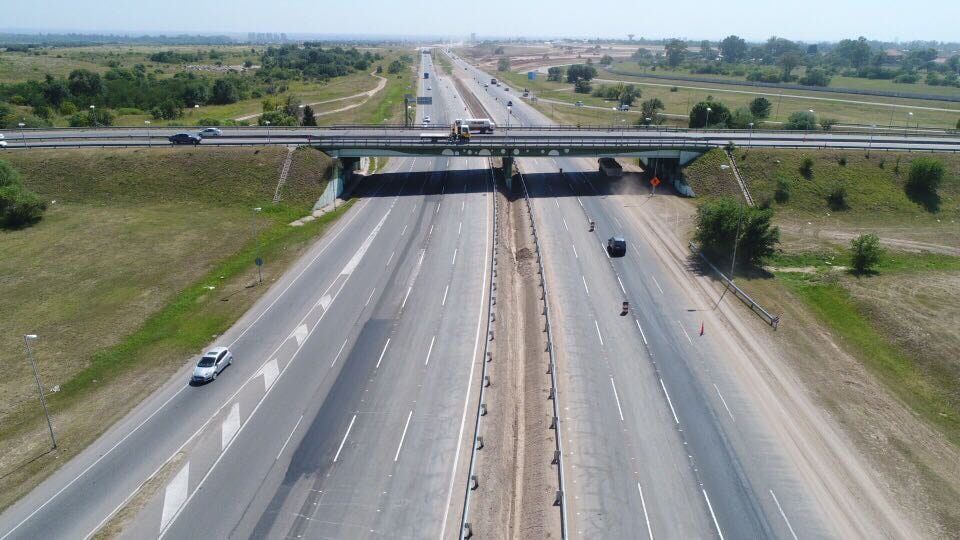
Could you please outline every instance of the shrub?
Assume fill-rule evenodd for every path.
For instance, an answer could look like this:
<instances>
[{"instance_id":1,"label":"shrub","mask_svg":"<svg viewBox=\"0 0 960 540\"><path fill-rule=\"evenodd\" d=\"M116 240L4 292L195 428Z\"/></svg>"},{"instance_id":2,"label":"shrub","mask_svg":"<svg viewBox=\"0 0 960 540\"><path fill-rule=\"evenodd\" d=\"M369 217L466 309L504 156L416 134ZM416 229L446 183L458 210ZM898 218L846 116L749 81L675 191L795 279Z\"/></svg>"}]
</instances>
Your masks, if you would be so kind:
<instances>
[{"instance_id":1,"label":"shrub","mask_svg":"<svg viewBox=\"0 0 960 540\"><path fill-rule=\"evenodd\" d=\"M908 192L935 194L942 181L945 170L944 165L938 160L927 157L921 157L914 160L911 164L906 187Z\"/></svg>"},{"instance_id":2,"label":"shrub","mask_svg":"<svg viewBox=\"0 0 960 540\"><path fill-rule=\"evenodd\" d=\"M744 206L732 198L726 197L705 202L698 206L696 219L697 229L695 239L709 257L729 258L737 244L737 260L751 264L757 264L773 254L779 241L779 229L772 225L773 209ZM740 233L737 237L738 228Z\"/></svg>"},{"instance_id":3,"label":"shrub","mask_svg":"<svg viewBox=\"0 0 960 540\"><path fill-rule=\"evenodd\" d=\"M846 166L848 162L846 157L845 156L841 156L838 160L838 164L841 166Z\"/></svg>"},{"instance_id":4,"label":"shrub","mask_svg":"<svg viewBox=\"0 0 960 540\"><path fill-rule=\"evenodd\" d=\"M41 219L46 206L36 194L25 189L22 185L19 173L4 161L0 161L0 228L11 229L19 229L37 222Z\"/></svg>"},{"instance_id":5,"label":"shrub","mask_svg":"<svg viewBox=\"0 0 960 540\"><path fill-rule=\"evenodd\" d=\"M838 124L838 120L831 118L824 118L819 121L821 127L824 131L828 131L832 129L832 127Z\"/></svg>"},{"instance_id":6,"label":"shrub","mask_svg":"<svg viewBox=\"0 0 960 540\"><path fill-rule=\"evenodd\" d=\"M74 103L67 101L60 104L59 113L63 116L71 116L77 112L77 107Z\"/></svg>"},{"instance_id":7,"label":"shrub","mask_svg":"<svg viewBox=\"0 0 960 540\"><path fill-rule=\"evenodd\" d=\"M812 158L806 155L801 161L800 165L799 170L802 176L809 179L813 176L813 168L814 162Z\"/></svg>"},{"instance_id":8,"label":"shrub","mask_svg":"<svg viewBox=\"0 0 960 540\"><path fill-rule=\"evenodd\" d=\"M874 269L881 261L884 255L884 251L880 245L879 237L874 234L862 234L851 241L851 250L852 266L855 273L859 274L872 273Z\"/></svg>"},{"instance_id":9,"label":"shrub","mask_svg":"<svg viewBox=\"0 0 960 540\"><path fill-rule=\"evenodd\" d=\"M847 201L847 190L843 184L837 183L831 190L827 197L828 206L829 206L831 210L838 211L847 210L849 207Z\"/></svg>"},{"instance_id":10,"label":"shrub","mask_svg":"<svg viewBox=\"0 0 960 540\"><path fill-rule=\"evenodd\" d=\"M791 114L784 126L785 129L790 130L803 130L808 131L815 130L817 126L815 114L808 111L799 111Z\"/></svg>"},{"instance_id":11,"label":"shrub","mask_svg":"<svg viewBox=\"0 0 960 540\"><path fill-rule=\"evenodd\" d=\"M788 178L782 177L777 178L777 184L774 196L777 203L784 204L788 202L790 197L792 187L792 183Z\"/></svg>"},{"instance_id":12,"label":"shrub","mask_svg":"<svg viewBox=\"0 0 960 540\"><path fill-rule=\"evenodd\" d=\"M670 87L670 92L678 92L678 87L674 86L672 87ZM958 129L960 129L960 120L958 120Z\"/></svg>"}]
</instances>

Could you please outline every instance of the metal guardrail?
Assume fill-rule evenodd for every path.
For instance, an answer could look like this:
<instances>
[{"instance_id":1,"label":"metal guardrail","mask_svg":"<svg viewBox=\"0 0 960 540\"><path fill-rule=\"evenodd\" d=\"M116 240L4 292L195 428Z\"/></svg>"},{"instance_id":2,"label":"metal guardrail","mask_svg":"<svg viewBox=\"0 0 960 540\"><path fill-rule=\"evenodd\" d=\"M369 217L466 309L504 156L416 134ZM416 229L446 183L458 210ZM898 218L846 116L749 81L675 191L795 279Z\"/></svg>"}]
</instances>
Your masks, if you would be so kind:
<instances>
[{"instance_id":1,"label":"metal guardrail","mask_svg":"<svg viewBox=\"0 0 960 540\"><path fill-rule=\"evenodd\" d=\"M569 536L568 529L569 523L567 511L567 499L563 461L563 453L559 388L557 378L557 365L554 348L550 309L548 298L549 294L545 272L542 260L542 250L526 184L522 173L518 173L524 192L524 196L533 231L540 279L540 284L543 294L544 315L546 320L547 348L549 359L553 412L553 425L555 432L555 459L558 470L558 479L559 487L557 499L561 510L561 539L566 540Z\"/></svg>"},{"instance_id":2,"label":"metal guardrail","mask_svg":"<svg viewBox=\"0 0 960 540\"><path fill-rule=\"evenodd\" d=\"M488 290L488 304L485 342L482 357L481 379L472 449L468 471L468 480L464 497L463 509L461 517L459 538L463 540L472 536L472 528L468 521L471 495L477 484L476 471L476 454L479 449L479 441L481 426L481 419L485 412L485 389L487 381L487 364L492 359L488 350L491 339L491 332L490 327L494 316L493 307L495 303L495 283L497 262L496 257L499 238L498 230L499 216L499 209L497 203L497 190L493 164L491 163L490 172L493 190L492 194L494 207L493 218L493 237L491 261L489 270L490 280L490 286Z\"/></svg>"},{"instance_id":3,"label":"metal guardrail","mask_svg":"<svg viewBox=\"0 0 960 540\"><path fill-rule=\"evenodd\" d=\"M726 286L732 289L737 297L755 313L776 330L778 328L780 317L771 314L742 290L730 279L712 264L694 242L690 241L689 244L690 249L695 253L725 282Z\"/></svg>"}]
</instances>

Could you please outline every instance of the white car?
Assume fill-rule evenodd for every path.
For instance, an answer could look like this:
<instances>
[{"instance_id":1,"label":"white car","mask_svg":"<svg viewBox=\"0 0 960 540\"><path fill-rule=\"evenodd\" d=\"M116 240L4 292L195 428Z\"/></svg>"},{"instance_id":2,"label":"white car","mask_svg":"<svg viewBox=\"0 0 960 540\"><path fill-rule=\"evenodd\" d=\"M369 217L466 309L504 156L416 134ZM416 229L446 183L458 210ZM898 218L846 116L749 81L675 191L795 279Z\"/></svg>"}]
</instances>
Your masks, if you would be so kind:
<instances>
[{"instance_id":1,"label":"white car","mask_svg":"<svg viewBox=\"0 0 960 540\"><path fill-rule=\"evenodd\" d=\"M575 104L576 107L584 107L584 102L582 101L577 101Z\"/></svg>"},{"instance_id":2,"label":"white car","mask_svg":"<svg viewBox=\"0 0 960 540\"><path fill-rule=\"evenodd\" d=\"M0 149L6 148L7 146L7 142L5 141L0 140Z\"/></svg>"},{"instance_id":3,"label":"white car","mask_svg":"<svg viewBox=\"0 0 960 540\"><path fill-rule=\"evenodd\" d=\"M200 384L212 381L216 379L218 374L224 370L227 366L232 364L233 356L227 347L215 347L207 352L202 356L194 370L191 380L191 384Z\"/></svg>"},{"instance_id":4,"label":"white car","mask_svg":"<svg viewBox=\"0 0 960 540\"><path fill-rule=\"evenodd\" d=\"M213 127L209 127L204 129L197 134L201 137L217 137L222 135L222 131L218 128Z\"/></svg>"}]
</instances>

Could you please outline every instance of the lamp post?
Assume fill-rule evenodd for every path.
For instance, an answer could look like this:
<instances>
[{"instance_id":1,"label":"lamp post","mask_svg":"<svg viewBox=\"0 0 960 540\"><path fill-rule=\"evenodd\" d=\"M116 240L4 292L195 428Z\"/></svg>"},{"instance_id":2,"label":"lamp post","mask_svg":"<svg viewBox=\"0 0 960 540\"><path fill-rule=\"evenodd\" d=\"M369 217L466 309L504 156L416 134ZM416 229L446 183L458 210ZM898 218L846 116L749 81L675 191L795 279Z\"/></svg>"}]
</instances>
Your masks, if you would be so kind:
<instances>
[{"instance_id":1,"label":"lamp post","mask_svg":"<svg viewBox=\"0 0 960 540\"><path fill-rule=\"evenodd\" d=\"M51 420L46 403L42 385L34 357L29 343L38 339L38 336L34 334L29 334L23 336L27 354L32 366L38 388L41 403L45 414L50 436L52 441L53 449L56 449L58 446L52 426Z\"/></svg>"},{"instance_id":2,"label":"lamp post","mask_svg":"<svg viewBox=\"0 0 960 540\"><path fill-rule=\"evenodd\" d=\"M512 106L508 105L507 108L507 114L508 112L507 121L507 136L509 136L510 125L510 121L512 114Z\"/></svg>"},{"instance_id":3,"label":"lamp post","mask_svg":"<svg viewBox=\"0 0 960 540\"><path fill-rule=\"evenodd\" d=\"M874 123L871 127L870 137L868 143L867 158L869 158L872 145L872 142L877 125Z\"/></svg>"},{"instance_id":4,"label":"lamp post","mask_svg":"<svg viewBox=\"0 0 960 540\"><path fill-rule=\"evenodd\" d=\"M89 108L91 111L91 115L95 129L97 126L97 124L95 112L95 105L90 105Z\"/></svg>"},{"instance_id":5,"label":"lamp post","mask_svg":"<svg viewBox=\"0 0 960 540\"><path fill-rule=\"evenodd\" d=\"M26 147L25 137L24 130L25 124L24 122L20 122L19 121L18 126L20 129L21 133L22 145Z\"/></svg>"},{"instance_id":6,"label":"lamp post","mask_svg":"<svg viewBox=\"0 0 960 540\"><path fill-rule=\"evenodd\" d=\"M914 113L909 111L906 115L905 122L905 127L904 132L906 137L908 134L908 132L910 121Z\"/></svg>"},{"instance_id":7,"label":"lamp post","mask_svg":"<svg viewBox=\"0 0 960 540\"><path fill-rule=\"evenodd\" d=\"M265 124L267 128L267 132L268 146L270 143L270 130L269 125L270 127L271 123L268 119L267 121L266 119Z\"/></svg>"},{"instance_id":8,"label":"lamp post","mask_svg":"<svg viewBox=\"0 0 960 540\"><path fill-rule=\"evenodd\" d=\"M813 127L808 124L807 128L804 133L804 142L806 142L808 134L812 128ZM815 115L815 112L813 109L808 109L808 112L812 114L813 115ZM813 118L813 122L815 125L815 116Z\"/></svg>"},{"instance_id":9,"label":"lamp post","mask_svg":"<svg viewBox=\"0 0 960 540\"><path fill-rule=\"evenodd\" d=\"M754 126L754 122L749 122L748 125L750 130L749 133L749 139L748 137L749 142L748 145L752 147L752 135Z\"/></svg>"},{"instance_id":10,"label":"lamp post","mask_svg":"<svg viewBox=\"0 0 960 540\"><path fill-rule=\"evenodd\" d=\"M150 128L151 122L145 119L144 123L146 127L147 131L148 147L152 147L152 143L150 137Z\"/></svg>"},{"instance_id":11,"label":"lamp post","mask_svg":"<svg viewBox=\"0 0 960 540\"><path fill-rule=\"evenodd\" d=\"M252 211L251 219L253 234L256 240L256 257L255 262L258 272L258 283L262 284L262 272L261 270L263 263L260 252L260 244L256 224L256 215L263 209L260 207L254 207Z\"/></svg>"},{"instance_id":12,"label":"lamp post","mask_svg":"<svg viewBox=\"0 0 960 540\"><path fill-rule=\"evenodd\" d=\"M712 113L712 108L707 106L706 111L706 119L704 128L706 129L709 128L709 115L711 111Z\"/></svg>"}]
</instances>

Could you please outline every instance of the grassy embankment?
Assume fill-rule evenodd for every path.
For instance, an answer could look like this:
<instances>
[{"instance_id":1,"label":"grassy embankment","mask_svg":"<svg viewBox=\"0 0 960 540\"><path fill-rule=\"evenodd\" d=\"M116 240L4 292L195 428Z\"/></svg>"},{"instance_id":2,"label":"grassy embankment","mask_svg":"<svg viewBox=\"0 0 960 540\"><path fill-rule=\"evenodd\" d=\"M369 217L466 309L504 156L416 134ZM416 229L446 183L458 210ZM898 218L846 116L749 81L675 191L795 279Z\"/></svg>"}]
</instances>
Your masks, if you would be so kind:
<instances>
[{"instance_id":1,"label":"grassy embankment","mask_svg":"<svg viewBox=\"0 0 960 540\"><path fill-rule=\"evenodd\" d=\"M909 122L914 126L954 129L960 116L960 105L939 101L878 97L849 94L819 93L812 91L791 90L783 91L772 89L664 80L615 75L601 71L598 78L621 80L640 86L643 95L635 104L633 111L625 115L618 115L610 110L580 109L540 102L535 106L556 121L567 124L593 124L608 125L623 117L636 124L640 118L637 110L641 101L653 98L659 99L665 104L666 124L686 126L690 107L710 96L733 109L747 107L752 100L763 95L773 103L770 120L756 127L776 129L794 112L815 109L818 118L833 118L841 123L885 126L890 125L902 129L907 118L906 112L914 112ZM579 100L590 106L613 108L616 103L589 95L574 93L572 84L547 81L542 73L536 81L528 81L525 73L502 72L498 74L515 86L530 88L539 98L560 101L571 104ZM951 109L955 112L925 109ZM613 83L594 82L594 86ZM892 107L888 105L900 105L914 108ZM862 103L851 103L836 100L848 100Z\"/></svg>"},{"instance_id":2,"label":"grassy embankment","mask_svg":"<svg viewBox=\"0 0 960 540\"><path fill-rule=\"evenodd\" d=\"M960 241L960 156L949 154L935 156L946 164L948 174L940 190L941 203L935 213L907 197L903 189L910 163L918 154L875 153L868 159L865 155L826 151L737 150L738 164L756 201L772 199L779 177L791 182L789 200L783 203L771 202L777 213L776 221L785 228L783 252L770 262L776 280L814 312L868 368L919 415L942 430L953 443L960 444L960 362L954 352L960 348L960 333L954 328L960 294L954 285L960 284L960 258L949 255L891 250L875 276L854 277L841 268L849 266L848 236L875 231L883 238L924 241L954 248ZM717 149L690 165L685 171L692 188L701 196L741 196L730 172L720 168L727 158ZM826 197L838 185L847 189L847 210L832 209ZM808 156L815 161L808 179L799 169L802 158ZM927 283L937 294L925 294L923 284ZM748 291L751 279L764 279L744 275Z\"/></svg>"},{"instance_id":3,"label":"grassy embankment","mask_svg":"<svg viewBox=\"0 0 960 540\"><path fill-rule=\"evenodd\" d=\"M4 155L22 174L25 184L51 204L43 221L26 230L0 233L0 274L8 278L0 281L0 365L6 375L0 386L0 439L3 449L0 465L0 508L7 506L83 448L160 385L192 355L232 325L300 253L348 207L298 228L286 224L308 212L324 187L330 160L312 149L297 150L280 205L271 202L286 149L209 149L104 150L93 153L49 151ZM35 352L61 448L46 454L49 442L20 335L38 333ZM264 286L249 286L256 283L254 222L257 228L264 265ZM264 210L254 217L251 208L260 206Z\"/></svg>"}]
</instances>

